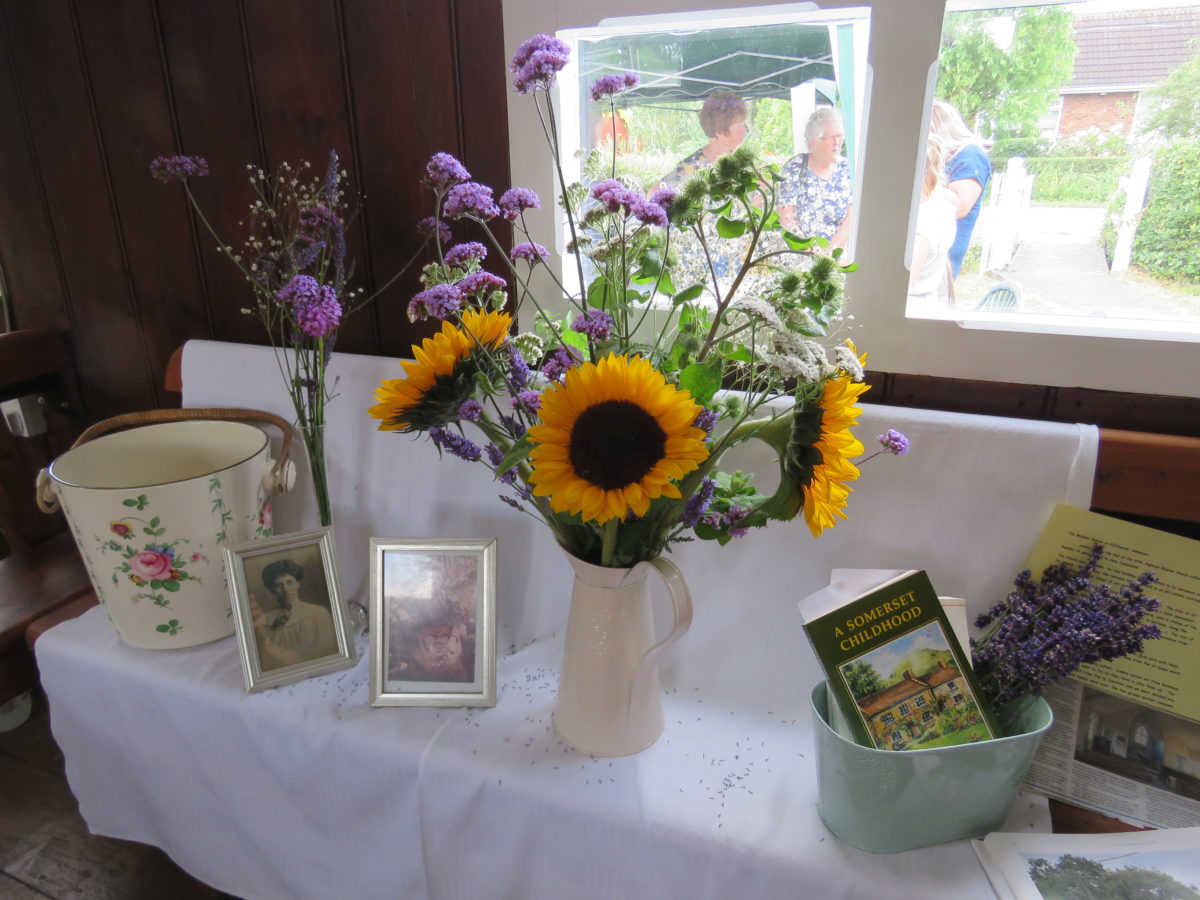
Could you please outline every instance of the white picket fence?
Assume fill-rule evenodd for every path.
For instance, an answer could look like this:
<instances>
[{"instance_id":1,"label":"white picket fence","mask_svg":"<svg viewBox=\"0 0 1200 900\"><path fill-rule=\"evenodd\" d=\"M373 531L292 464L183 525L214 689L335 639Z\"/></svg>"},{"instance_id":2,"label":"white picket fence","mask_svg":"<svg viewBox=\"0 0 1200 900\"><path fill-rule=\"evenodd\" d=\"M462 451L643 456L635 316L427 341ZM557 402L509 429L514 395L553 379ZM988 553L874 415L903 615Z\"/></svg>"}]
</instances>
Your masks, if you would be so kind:
<instances>
[{"instance_id":1,"label":"white picket fence","mask_svg":"<svg viewBox=\"0 0 1200 900\"><path fill-rule=\"evenodd\" d=\"M980 234L981 253L980 272L999 271L1008 266L1018 245L1021 222L1029 205L1033 186L1034 176L1026 170L1023 157L1013 157L1008 160L1005 170L993 176L993 184L988 204L981 214L984 226Z\"/></svg>"}]
</instances>

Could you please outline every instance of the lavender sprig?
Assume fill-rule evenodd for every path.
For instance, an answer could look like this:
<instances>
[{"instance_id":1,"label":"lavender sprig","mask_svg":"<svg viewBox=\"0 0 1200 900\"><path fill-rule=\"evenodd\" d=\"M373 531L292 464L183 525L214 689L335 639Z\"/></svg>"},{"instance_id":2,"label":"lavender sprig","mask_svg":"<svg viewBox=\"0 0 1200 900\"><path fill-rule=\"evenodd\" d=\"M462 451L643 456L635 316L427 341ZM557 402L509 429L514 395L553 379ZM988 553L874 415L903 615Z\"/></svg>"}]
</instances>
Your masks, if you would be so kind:
<instances>
[{"instance_id":1,"label":"lavender sprig","mask_svg":"<svg viewBox=\"0 0 1200 900\"><path fill-rule=\"evenodd\" d=\"M1158 580L1152 572L1145 572L1117 591L1107 584L1094 584L1091 578L1104 552L1102 545L1094 545L1085 564L1077 570L1064 563L1046 567L1039 585L1028 569L1020 573L1013 582L1015 590L976 619L976 628L990 628L982 638L971 642L975 674L984 693L995 706L1001 706L1026 695L1038 695L1044 686L1072 674L1084 663L1115 659L1141 652L1145 640L1161 637L1159 626L1142 622L1146 614L1160 608L1160 601L1145 594L1145 587Z\"/></svg>"}]
</instances>

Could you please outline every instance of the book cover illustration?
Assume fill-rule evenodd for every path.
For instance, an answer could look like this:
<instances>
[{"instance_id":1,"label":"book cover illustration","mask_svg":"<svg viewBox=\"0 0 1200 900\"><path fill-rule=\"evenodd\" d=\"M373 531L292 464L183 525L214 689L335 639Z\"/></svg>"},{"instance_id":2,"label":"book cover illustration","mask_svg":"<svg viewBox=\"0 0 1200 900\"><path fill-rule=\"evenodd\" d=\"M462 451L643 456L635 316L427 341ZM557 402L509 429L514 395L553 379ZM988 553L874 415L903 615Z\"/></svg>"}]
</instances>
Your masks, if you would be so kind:
<instances>
[{"instance_id":1,"label":"book cover illustration","mask_svg":"<svg viewBox=\"0 0 1200 900\"><path fill-rule=\"evenodd\" d=\"M989 739L1001 734L970 673L969 660L956 638L925 571L836 570L830 586L800 602L806 631L824 668L832 697L839 703L843 723L860 744L886 750L926 749Z\"/></svg>"}]
</instances>

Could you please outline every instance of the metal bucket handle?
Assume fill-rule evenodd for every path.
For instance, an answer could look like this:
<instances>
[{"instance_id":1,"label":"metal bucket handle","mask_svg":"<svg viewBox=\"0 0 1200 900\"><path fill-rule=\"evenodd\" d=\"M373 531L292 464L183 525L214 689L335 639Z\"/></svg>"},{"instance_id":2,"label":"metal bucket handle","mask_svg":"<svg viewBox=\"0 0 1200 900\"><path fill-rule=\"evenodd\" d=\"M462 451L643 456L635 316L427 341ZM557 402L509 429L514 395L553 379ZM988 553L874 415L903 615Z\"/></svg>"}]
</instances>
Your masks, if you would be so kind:
<instances>
[{"instance_id":1,"label":"metal bucket handle","mask_svg":"<svg viewBox=\"0 0 1200 900\"><path fill-rule=\"evenodd\" d=\"M261 410L230 408L185 408L141 411L116 416L95 423L82 432L72 445L73 449L108 432L126 427L194 420L247 421L267 422L281 429L283 438L279 456L269 474L269 483L273 494L287 490L287 470L294 430L290 423L275 414ZM49 515L59 510L58 498L51 487L48 467L40 470L36 479L36 502L40 510Z\"/></svg>"}]
</instances>

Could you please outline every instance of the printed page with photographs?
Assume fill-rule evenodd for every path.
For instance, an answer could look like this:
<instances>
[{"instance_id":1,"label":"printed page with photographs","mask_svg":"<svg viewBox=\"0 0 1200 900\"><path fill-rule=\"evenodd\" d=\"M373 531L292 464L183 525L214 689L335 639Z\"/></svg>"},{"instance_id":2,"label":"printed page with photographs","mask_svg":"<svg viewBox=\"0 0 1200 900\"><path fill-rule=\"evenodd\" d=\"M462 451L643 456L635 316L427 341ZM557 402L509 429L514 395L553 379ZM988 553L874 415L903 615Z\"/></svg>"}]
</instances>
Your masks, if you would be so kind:
<instances>
[{"instance_id":1,"label":"printed page with photographs","mask_svg":"<svg viewBox=\"0 0 1200 900\"><path fill-rule=\"evenodd\" d=\"M1097 542L1106 550L1092 579L1119 588L1148 570L1158 578L1145 592L1160 599L1161 607L1146 618L1161 627L1163 637L1145 642L1143 652L1115 661L1086 664L1073 677L1048 686L1043 695L1054 711L1055 723L1044 739L1026 778L1026 786L1044 794L1142 827L1177 828L1200 824L1200 542L1062 504L1055 509L1030 558L1029 567L1036 577L1055 561L1080 565Z\"/></svg>"},{"instance_id":2,"label":"printed page with photographs","mask_svg":"<svg viewBox=\"0 0 1200 900\"><path fill-rule=\"evenodd\" d=\"M1200 898L1200 828L1177 829L1114 834L1058 835L996 832L971 842L999 900L1051 900L1068 897L1116 898L1121 897Z\"/></svg>"}]
</instances>

